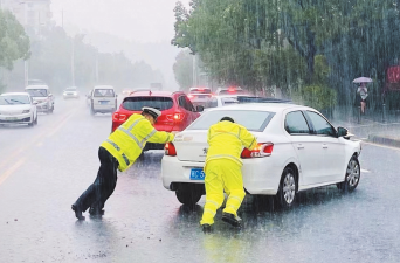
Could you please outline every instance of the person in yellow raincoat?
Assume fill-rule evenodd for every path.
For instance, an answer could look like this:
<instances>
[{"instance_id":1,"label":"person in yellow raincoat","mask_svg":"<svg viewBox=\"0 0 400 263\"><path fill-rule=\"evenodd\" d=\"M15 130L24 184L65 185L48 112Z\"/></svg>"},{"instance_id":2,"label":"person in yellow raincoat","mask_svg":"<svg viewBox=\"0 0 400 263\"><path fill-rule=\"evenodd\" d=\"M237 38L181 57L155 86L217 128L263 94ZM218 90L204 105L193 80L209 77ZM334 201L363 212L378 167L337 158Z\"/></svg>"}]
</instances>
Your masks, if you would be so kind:
<instances>
[{"instance_id":1,"label":"person in yellow raincoat","mask_svg":"<svg viewBox=\"0 0 400 263\"><path fill-rule=\"evenodd\" d=\"M241 227L241 220L236 213L240 207L245 195L243 187L242 172L241 173L242 162L240 157L244 146L251 150L253 150L257 144L257 139L245 127L235 123L233 119L229 117L224 117L216 124L211 126L208 131L207 139L209 147L206 158L205 171L206 202L203 215L200 224L204 230L211 230L214 222L214 218L217 209L221 207L223 200L223 189L228 195L228 199L222 215L222 220L236 227Z\"/></svg>"},{"instance_id":2,"label":"person in yellow raincoat","mask_svg":"<svg viewBox=\"0 0 400 263\"><path fill-rule=\"evenodd\" d=\"M101 163L98 172L97 177L93 184L81 195L71 207L73 209L78 220L84 220L82 213L90 207L89 213L93 215L98 214L102 214L105 201L110 197L116 186L117 180L117 169L122 172L129 168L136 160L142 152L145 146L147 141L154 143L158 143L163 144L172 141L174 137L174 133L160 132L155 130L153 126L157 119L162 114L159 110L147 107L144 107L141 115L137 114L133 115L104 141L99 148L98 157Z\"/></svg>"}]
</instances>

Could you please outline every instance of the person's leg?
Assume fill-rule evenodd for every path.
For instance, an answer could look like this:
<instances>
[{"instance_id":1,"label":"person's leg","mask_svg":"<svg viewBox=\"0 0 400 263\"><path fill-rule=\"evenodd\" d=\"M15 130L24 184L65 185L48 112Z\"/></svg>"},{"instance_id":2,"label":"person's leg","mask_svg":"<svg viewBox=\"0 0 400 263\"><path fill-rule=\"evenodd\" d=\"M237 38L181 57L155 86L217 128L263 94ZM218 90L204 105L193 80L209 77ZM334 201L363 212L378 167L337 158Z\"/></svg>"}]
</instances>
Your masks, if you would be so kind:
<instances>
[{"instance_id":1,"label":"person's leg","mask_svg":"<svg viewBox=\"0 0 400 263\"><path fill-rule=\"evenodd\" d=\"M117 173L118 163L116 159L106 150L101 156L102 166L102 172L101 170L102 175L99 183L99 187L96 190L96 201L91 204L90 214L99 214L103 213L104 204L109 198L115 189L117 181Z\"/></svg>"},{"instance_id":2,"label":"person's leg","mask_svg":"<svg viewBox=\"0 0 400 263\"><path fill-rule=\"evenodd\" d=\"M231 160L223 160L223 164L221 162L222 178L229 192L229 195L225 209L223 209L223 214L230 214L233 219L237 216L237 211L240 207L244 197L245 193L243 188L243 184L241 166L235 162Z\"/></svg>"},{"instance_id":3,"label":"person's leg","mask_svg":"<svg viewBox=\"0 0 400 263\"><path fill-rule=\"evenodd\" d=\"M205 172L206 174L205 180L206 194L206 203L204 208L204 212L200 224L203 225L207 224L211 226L214 222L214 218L216 211L221 205L223 201L223 186L221 178L221 170L219 166L220 160L212 160L207 163Z\"/></svg>"}]
</instances>

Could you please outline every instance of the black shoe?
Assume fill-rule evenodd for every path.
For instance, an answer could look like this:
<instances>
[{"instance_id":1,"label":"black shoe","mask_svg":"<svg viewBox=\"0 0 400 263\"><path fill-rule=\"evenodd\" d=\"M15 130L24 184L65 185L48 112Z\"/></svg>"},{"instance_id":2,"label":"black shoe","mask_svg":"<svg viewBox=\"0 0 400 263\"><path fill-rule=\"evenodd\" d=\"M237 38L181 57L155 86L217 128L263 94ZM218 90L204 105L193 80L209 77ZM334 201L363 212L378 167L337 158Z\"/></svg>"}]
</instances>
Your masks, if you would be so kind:
<instances>
[{"instance_id":1,"label":"black shoe","mask_svg":"<svg viewBox=\"0 0 400 263\"><path fill-rule=\"evenodd\" d=\"M74 210L76 218L79 220L85 220L85 217L81 214L83 213L82 209L75 205L73 205L72 204L71 209Z\"/></svg>"},{"instance_id":2,"label":"black shoe","mask_svg":"<svg viewBox=\"0 0 400 263\"><path fill-rule=\"evenodd\" d=\"M98 215L104 215L104 209L101 209L97 207L90 207L89 212L89 214L93 216Z\"/></svg>"},{"instance_id":3,"label":"black shoe","mask_svg":"<svg viewBox=\"0 0 400 263\"><path fill-rule=\"evenodd\" d=\"M213 225L211 224L202 224L201 226L203 231L206 232L212 232L213 230Z\"/></svg>"},{"instance_id":4,"label":"black shoe","mask_svg":"<svg viewBox=\"0 0 400 263\"><path fill-rule=\"evenodd\" d=\"M241 218L232 214L227 213L223 213L222 216L222 221L223 221L232 225L232 226L237 228L241 228L242 224Z\"/></svg>"}]
</instances>

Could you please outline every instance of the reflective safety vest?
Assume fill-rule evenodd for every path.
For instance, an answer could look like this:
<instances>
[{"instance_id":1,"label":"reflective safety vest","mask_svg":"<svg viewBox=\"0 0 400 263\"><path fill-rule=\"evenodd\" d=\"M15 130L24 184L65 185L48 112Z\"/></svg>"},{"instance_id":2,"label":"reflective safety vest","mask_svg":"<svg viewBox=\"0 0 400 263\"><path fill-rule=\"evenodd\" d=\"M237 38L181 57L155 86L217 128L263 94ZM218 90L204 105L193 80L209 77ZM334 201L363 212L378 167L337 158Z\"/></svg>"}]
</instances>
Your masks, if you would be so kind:
<instances>
[{"instance_id":1,"label":"reflective safety vest","mask_svg":"<svg viewBox=\"0 0 400 263\"><path fill-rule=\"evenodd\" d=\"M141 115L134 114L114 132L110 136L108 139L103 142L101 146L111 153L119 162L119 169L122 173L133 164L142 152L147 142L163 144L173 140L174 136L172 133L162 132L155 130L151 122Z\"/></svg>"},{"instance_id":2,"label":"reflective safety vest","mask_svg":"<svg viewBox=\"0 0 400 263\"><path fill-rule=\"evenodd\" d=\"M206 163L211 160L224 158L225 159L230 159L236 161L241 167L242 163L241 158L240 158L243 147L253 150L257 144L257 141L254 135L249 132L245 127L238 124L232 123L228 121L223 121L211 126L208 131L207 139L209 147L207 154Z\"/></svg>"}]
</instances>

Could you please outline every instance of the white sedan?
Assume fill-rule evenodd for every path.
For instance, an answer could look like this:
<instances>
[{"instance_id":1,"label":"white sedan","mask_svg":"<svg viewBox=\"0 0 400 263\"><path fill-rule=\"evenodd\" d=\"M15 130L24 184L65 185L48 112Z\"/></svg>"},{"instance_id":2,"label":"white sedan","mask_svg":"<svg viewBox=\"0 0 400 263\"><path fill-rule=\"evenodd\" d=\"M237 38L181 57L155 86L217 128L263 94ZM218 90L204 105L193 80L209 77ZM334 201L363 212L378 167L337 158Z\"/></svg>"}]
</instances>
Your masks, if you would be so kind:
<instances>
[{"instance_id":1,"label":"white sedan","mask_svg":"<svg viewBox=\"0 0 400 263\"><path fill-rule=\"evenodd\" d=\"M36 106L33 101L32 97L26 92L11 92L0 95L0 125L21 124L27 124L30 126L37 125L37 115Z\"/></svg>"},{"instance_id":2,"label":"white sedan","mask_svg":"<svg viewBox=\"0 0 400 263\"><path fill-rule=\"evenodd\" d=\"M232 117L236 122L244 126L257 137L258 145L255 150L251 152L244 148L241 156L243 163L242 168L244 187L248 194L257 195L275 195L282 207L291 207L295 201L297 192L317 187L336 184L339 188L351 191L357 187L360 179L360 167L358 159L361 149L360 141L351 139L346 129L342 127L335 129L321 113L309 107L291 104L263 103L255 104L236 104L213 109L205 112L184 131L177 134L173 142L166 145L164 158L162 160L162 175L164 187L175 192L180 202L184 204L192 205L199 201L201 197L205 192L204 181L205 175L203 170L208 147L207 142L207 132L209 127L218 122L224 116Z\"/></svg>"}]
</instances>

